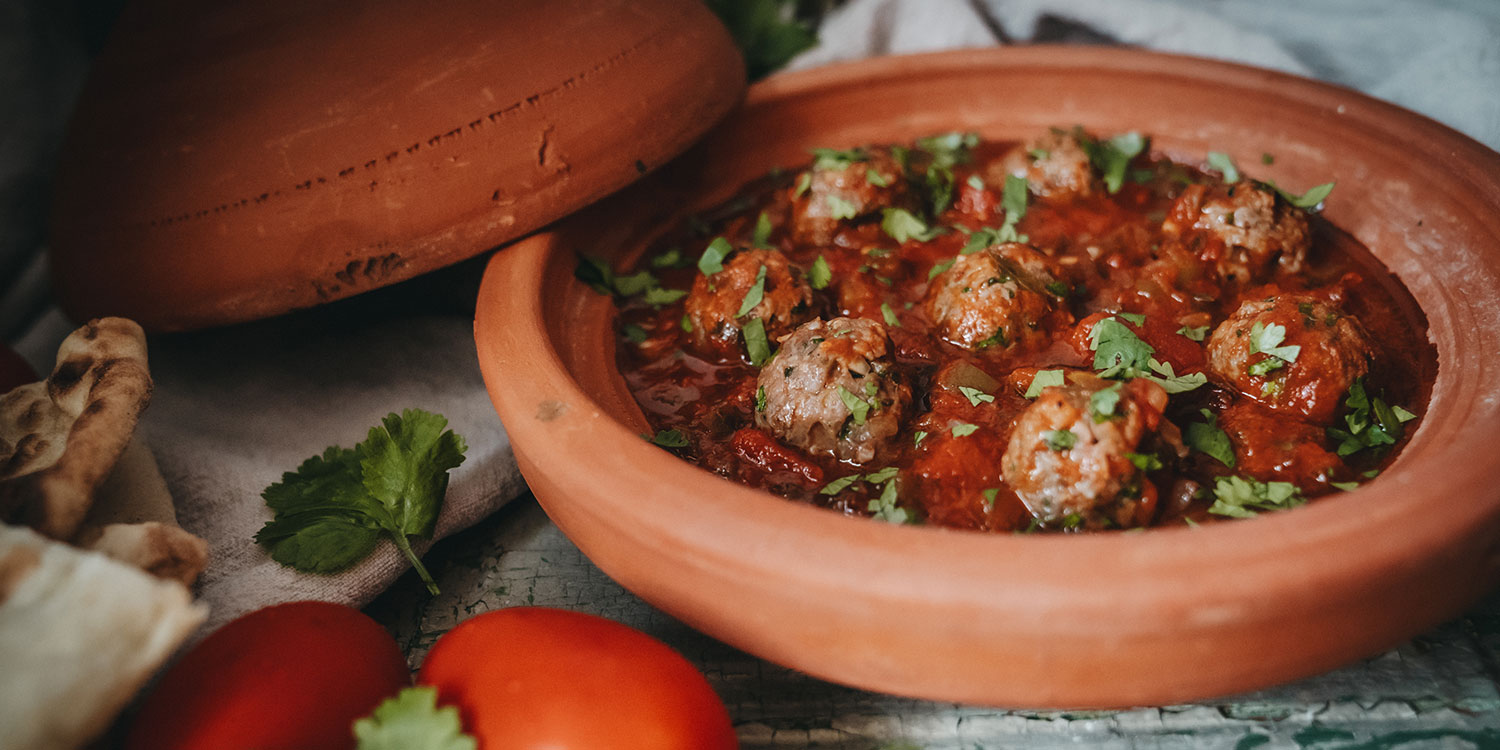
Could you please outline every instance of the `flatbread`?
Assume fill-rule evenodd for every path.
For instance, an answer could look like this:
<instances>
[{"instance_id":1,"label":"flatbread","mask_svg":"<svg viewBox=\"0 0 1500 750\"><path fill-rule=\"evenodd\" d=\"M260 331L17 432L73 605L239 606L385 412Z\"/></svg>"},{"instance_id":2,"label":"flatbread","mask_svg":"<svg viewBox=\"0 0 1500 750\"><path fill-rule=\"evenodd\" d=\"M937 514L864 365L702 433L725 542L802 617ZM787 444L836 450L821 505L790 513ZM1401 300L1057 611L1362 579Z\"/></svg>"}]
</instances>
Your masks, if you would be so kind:
<instances>
[{"instance_id":1,"label":"flatbread","mask_svg":"<svg viewBox=\"0 0 1500 750\"><path fill-rule=\"evenodd\" d=\"M93 501L96 487L109 475L130 439L142 410L149 401L152 385L147 367L145 337L139 325L122 318L102 318L89 323L68 336L59 349L57 365L46 381L18 388L0 397L0 520L23 523L54 539L67 540L77 535Z\"/></svg>"},{"instance_id":2,"label":"flatbread","mask_svg":"<svg viewBox=\"0 0 1500 750\"><path fill-rule=\"evenodd\" d=\"M179 583L158 579L106 557L47 540L28 529L0 526L0 666L0 726L5 728L0 744L12 750L75 750L103 733L150 676L205 619L206 607L192 603L187 589Z\"/></svg>"}]
</instances>

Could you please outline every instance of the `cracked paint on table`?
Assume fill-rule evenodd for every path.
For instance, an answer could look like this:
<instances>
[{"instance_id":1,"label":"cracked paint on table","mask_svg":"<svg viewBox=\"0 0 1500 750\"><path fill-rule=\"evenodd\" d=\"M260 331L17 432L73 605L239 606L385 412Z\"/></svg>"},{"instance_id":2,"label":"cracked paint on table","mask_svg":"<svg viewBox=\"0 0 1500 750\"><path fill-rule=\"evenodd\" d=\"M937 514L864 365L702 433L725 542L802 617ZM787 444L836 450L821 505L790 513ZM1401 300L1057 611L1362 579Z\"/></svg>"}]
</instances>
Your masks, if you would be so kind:
<instances>
[{"instance_id":1,"label":"cracked paint on table","mask_svg":"<svg viewBox=\"0 0 1500 750\"><path fill-rule=\"evenodd\" d=\"M415 669L438 636L470 616L501 607L535 605L589 612L630 625L671 645L701 669L727 705L744 749L815 748L821 750L992 750L1000 748L1056 748L1161 749L1216 747L1239 749L1381 750L1394 748L1500 748L1500 595L1491 595L1462 616L1385 653L1334 672L1258 692L1193 704L1117 711L1046 711L994 709L893 697L833 684L763 661L699 633L639 599L604 575L551 523L531 497L516 500L476 527L436 544L424 558L443 591L431 598L413 573L406 574L366 611L393 631Z\"/></svg>"}]
</instances>

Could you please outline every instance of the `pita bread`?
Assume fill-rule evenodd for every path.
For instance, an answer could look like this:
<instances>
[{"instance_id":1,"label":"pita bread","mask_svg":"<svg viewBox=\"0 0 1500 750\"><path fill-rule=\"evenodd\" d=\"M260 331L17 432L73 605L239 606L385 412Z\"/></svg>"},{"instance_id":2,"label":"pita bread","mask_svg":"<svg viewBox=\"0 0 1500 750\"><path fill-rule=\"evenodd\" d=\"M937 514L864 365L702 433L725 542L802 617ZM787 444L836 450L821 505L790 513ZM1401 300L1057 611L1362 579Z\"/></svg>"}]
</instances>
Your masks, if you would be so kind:
<instances>
[{"instance_id":1,"label":"pita bread","mask_svg":"<svg viewBox=\"0 0 1500 750\"><path fill-rule=\"evenodd\" d=\"M207 608L192 603L187 588L175 582L161 580L105 557L48 540L27 529L0 526L0 665L0 727L6 728L0 743L13 750L75 750L101 734L150 676L204 620Z\"/></svg>"},{"instance_id":2,"label":"pita bread","mask_svg":"<svg viewBox=\"0 0 1500 750\"><path fill-rule=\"evenodd\" d=\"M75 546L96 551L160 577L169 578L191 586L206 566L208 555L207 542L178 527L173 500L150 449L139 436L131 439L112 472L99 487L86 521L72 541Z\"/></svg>"},{"instance_id":3,"label":"pita bread","mask_svg":"<svg viewBox=\"0 0 1500 750\"><path fill-rule=\"evenodd\" d=\"M64 340L59 350L57 365L46 381L17 388L0 398L0 519L23 523L54 539L69 540L77 534L93 501L95 488L109 475L131 437L140 414L150 399L152 384L147 368L144 333L134 322L120 318L104 318L87 323Z\"/></svg>"}]
</instances>

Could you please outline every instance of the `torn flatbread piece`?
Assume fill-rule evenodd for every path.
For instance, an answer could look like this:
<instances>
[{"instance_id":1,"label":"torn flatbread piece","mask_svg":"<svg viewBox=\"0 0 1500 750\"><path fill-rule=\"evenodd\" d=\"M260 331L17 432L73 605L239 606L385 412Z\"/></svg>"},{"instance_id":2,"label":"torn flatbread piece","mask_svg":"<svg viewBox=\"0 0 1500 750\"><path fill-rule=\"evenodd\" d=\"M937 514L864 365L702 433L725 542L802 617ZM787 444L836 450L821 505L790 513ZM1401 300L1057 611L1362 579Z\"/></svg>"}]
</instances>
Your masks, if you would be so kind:
<instances>
[{"instance_id":1,"label":"torn flatbread piece","mask_svg":"<svg viewBox=\"0 0 1500 750\"><path fill-rule=\"evenodd\" d=\"M206 607L193 603L185 586L157 578L103 556L47 540L28 529L0 526L0 666L0 727L6 728L0 745L15 750L75 750L102 734L149 677L205 619Z\"/></svg>"},{"instance_id":2,"label":"torn flatbread piece","mask_svg":"<svg viewBox=\"0 0 1500 750\"><path fill-rule=\"evenodd\" d=\"M70 540L77 534L93 502L96 488L111 472L129 440L151 394L152 382L147 368L145 336L137 323L121 318L104 318L89 322L66 338L59 349L57 365L46 381L22 386L0 397L0 520L22 523L53 539Z\"/></svg>"}]
</instances>

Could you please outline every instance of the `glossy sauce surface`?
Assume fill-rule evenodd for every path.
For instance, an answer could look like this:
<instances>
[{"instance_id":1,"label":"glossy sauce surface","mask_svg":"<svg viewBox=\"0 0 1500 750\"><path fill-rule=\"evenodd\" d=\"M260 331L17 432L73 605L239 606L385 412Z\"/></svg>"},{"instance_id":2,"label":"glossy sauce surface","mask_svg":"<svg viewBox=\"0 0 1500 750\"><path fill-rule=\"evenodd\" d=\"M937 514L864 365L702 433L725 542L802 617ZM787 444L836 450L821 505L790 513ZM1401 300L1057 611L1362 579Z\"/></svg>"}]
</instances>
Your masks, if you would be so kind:
<instances>
[{"instance_id":1,"label":"glossy sauce surface","mask_svg":"<svg viewBox=\"0 0 1500 750\"><path fill-rule=\"evenodd\" d=\"M1421 311L1396 279L1354 239L1260 183L1169 160L1146 147L1133 157L1109 153L1113 143L1078 131L1055 131L1029 144L985 143L955 134L915 144L820 153L812 166L753 182L734 200L669 232L619 292L618 365L661 444L691 462L745 484L845 513L987 531L1076 531L1199 522L1286 507L1374 479L1419 422L1437 364ZM808 355L864 366L859 354L832 351L828 335L787 339L798 326L847 318L874 321L889 345L874 361L879 381L847 380L848 421L833 432L795 420L828 407L780 403L785 384L763 366L794 376L798 352L784 352L759 366L747 325L763 326L772 352L781 338L808 347ZM1345 433L1381 415L1351 423L1351 385L1379 401L1395 443L1347 449ZM1148 345L1151 363L1113 372L1101 360L1112 336ZM973 272L981 254L1000 269L981 281L984 293L954 279ZM754 282L732 262L739 255L759 257ZM1069 385L1033 388L1038 371ZM1085 161L1069 164L1061 155L1081 145ZM900 424L896 434L865 436L883 424ZM1243 505L1247 486L1269 503ZM709 336L702 321L722 321Z\"/></svg>"}]
</instances>

